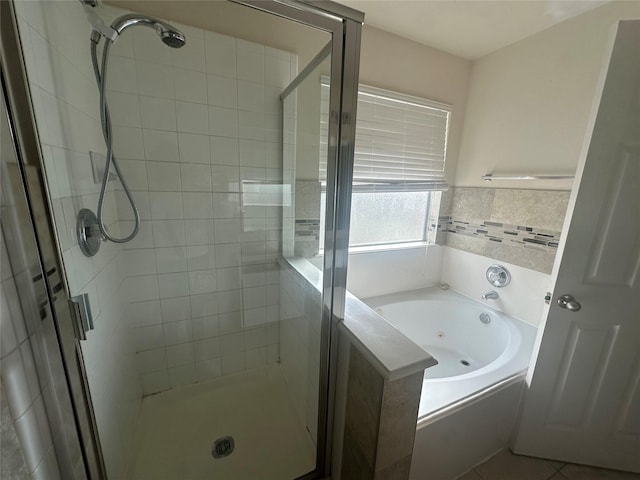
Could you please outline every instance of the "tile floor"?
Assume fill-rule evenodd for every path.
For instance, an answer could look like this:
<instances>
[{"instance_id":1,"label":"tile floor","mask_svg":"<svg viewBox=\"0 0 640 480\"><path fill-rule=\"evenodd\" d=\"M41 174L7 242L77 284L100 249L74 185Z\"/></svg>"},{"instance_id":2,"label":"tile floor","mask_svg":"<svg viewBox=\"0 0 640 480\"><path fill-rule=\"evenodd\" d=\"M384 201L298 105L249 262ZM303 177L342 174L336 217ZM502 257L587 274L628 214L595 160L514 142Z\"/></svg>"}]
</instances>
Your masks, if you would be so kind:
<instances>
[{"instance_id":1,"label":"tile floor","mask_svg":"<svg viewBox=\"0 0 640 480\"><path fill-rule=\"evenodd\" d=\"M261 369L221 378L210 382L194 385L144 398L139 426L136 453L125 478L132 480L279 480L296 478L312 470L315 464L315 448L305 426L298 418L286 393L284 381L276 365ZM232 434L235 440L235 450L229 457L214 460L209 452L215 438Z\"/></svg>"},{"instance_id":2,"label":"tile floor","mask_svg":"<svg viewBox=\"0 0 640 480\"><path fill-rule=\"evenodd\" d=\"M457 480L640 480L640 474L627 473L618 471L596 468L541 459L530 457L515 455L506 450L497 454L461 477Z\"/></svg>"}]
</instances>

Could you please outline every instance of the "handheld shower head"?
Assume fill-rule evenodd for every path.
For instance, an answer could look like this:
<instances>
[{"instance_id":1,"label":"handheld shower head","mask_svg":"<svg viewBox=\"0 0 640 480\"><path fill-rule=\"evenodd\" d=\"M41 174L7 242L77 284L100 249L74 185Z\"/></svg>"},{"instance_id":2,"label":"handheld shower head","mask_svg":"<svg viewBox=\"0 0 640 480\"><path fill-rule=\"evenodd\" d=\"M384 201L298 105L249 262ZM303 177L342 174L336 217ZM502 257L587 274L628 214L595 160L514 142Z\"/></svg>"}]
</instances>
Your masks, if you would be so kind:
<instances>
[{"instance_id":1,"label":"handheld shower head","mask_svg":"<svg viewBox=\"0 0 640 480\"><path fill-rule=\"evenodd\" d=\"M153 28L167 46L174 48L179 48L185 45L186 39L182 32L164 21L143 14L126 14L115 19L110 27L106 26L101 18L88 7L84 8L92 28L90 39L91 57L95 75L100 95L100 113L102 129L107 151L104 171L100 193L98 199L97 217L99 229L105 239L117 243L124 243L133 239L138 233L140 226L140 216L133 197L121 172L116 158L113 151L113 144L111 132L111 123L106 96L106 87L107 71L110 48L124 30L137 25L141 25ZM134 228L130 235L118 238L109 233L103 221L103 208L111 165L118 174L118 177L129 202L134 216ZM105 40L102 52L102 68L100 68L97 51L98 45L103 36Z\"/></svg>"},{"instance_id":2,"label":"handheld shower head","mask_svg":"<svg viewBox=\"0 0 640 480\"><path fill-rule=\"evenodd\" d=\"M115 19L111 24L111 28L119 35L126 29L137 25L141 25L153 28L160 37L163 42L170 47L175 48L179 48L185 45L186 39L182 32L168 23L156 18L142 14L125 14Z\"/></svg>"},{"instance_id":3,"label":"handheld shower head","mask_svg":"<svg viewBox=\"0 0 640 480\"><path fill-rule=\"evenodd\" d=\"M185 37L182 33L176 30L166 30L160 34L161 40L168 46L172 48L181 48L186 43Z\"/></svg>"}]
</instances>

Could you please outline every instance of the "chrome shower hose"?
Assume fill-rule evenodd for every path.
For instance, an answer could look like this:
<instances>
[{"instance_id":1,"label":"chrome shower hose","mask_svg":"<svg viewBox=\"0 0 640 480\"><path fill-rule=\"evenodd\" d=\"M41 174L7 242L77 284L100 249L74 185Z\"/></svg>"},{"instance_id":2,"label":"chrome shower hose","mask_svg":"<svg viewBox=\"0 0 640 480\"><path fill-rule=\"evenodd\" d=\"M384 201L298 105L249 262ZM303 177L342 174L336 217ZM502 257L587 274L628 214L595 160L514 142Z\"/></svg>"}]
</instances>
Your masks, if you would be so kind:
<instances>
[{"instance_id":1,"label":"chrome shower hose","mask_svg":"<svg viewBox=\"0 0 640 480\"><path fill-rule=\"evenodd\" d=\"M131 192L121 171L116 157L113 153L113 142L110 118L106 96L106 83L109 53L112 41L105 38L102 54L102 65L100 69L98 62L97 47L99 36L92 36L91 43L91 53L94 72L99 89L101 125L106 146L106 158L100 193L98 202L97 213L98 224L103 237L107 240L117 243L126 243L133 239L137 234L140 228L140 216ZM128 236L120 238L112 236L107 230L103 217L104 207L104 203L111 165L115 171L122 186L131 207L134 217L134 227L132 232Z\"/></svg>"}]
</instances>

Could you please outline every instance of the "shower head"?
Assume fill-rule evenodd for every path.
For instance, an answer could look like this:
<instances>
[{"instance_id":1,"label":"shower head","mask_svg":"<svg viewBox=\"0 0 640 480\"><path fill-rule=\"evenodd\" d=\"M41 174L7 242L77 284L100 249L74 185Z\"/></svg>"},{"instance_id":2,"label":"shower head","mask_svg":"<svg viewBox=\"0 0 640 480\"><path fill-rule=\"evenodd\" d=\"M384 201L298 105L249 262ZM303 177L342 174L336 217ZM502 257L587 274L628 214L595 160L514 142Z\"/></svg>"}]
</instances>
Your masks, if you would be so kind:
<instances>
[{"instance_id":1,"label":"shower head","mask_svg":"<svg viewBox=\"0 0 640 480\"><path fill-rule=\"evenodd\" d=\"M133 26L140 25L147 26L155 29L163 42L170 47L175 48L183 47L186 42L184 34L179 30L168 23L150 16L142 14L126 14L114 20L110 27L119 35L128 28Z\"/></svg>"},{"instance_id":2,"label":"shower head","mask_svg":"<svg viewBox=\"0 0 640 480\"><path fill-rule=\"evenodd\" d=\"M185 43L185 36L180 32L176 30L166 30L160 34L161 40L168 46L172 48L181 48Z\"/></svg>"}]
</instances>

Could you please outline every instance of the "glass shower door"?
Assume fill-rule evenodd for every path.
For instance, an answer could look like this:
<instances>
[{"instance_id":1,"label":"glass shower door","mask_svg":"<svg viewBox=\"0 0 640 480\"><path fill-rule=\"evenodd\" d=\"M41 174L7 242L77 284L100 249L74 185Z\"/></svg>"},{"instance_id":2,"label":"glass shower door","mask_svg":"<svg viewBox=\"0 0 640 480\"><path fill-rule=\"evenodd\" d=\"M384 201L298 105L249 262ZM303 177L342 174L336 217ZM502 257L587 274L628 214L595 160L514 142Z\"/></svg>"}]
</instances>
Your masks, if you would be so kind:
<instances>
[{"instance_id":1,"label":"glass shower door","mask_svg":"<svg viewBox=\"0 0 640 480\"><path fill-rule=\"evenodd\" d=\"M341 118L354 118L360 24L341 11L321 12L302 3L293 6L275 2L188 2L147 2L113 1L91 10L108 25L128 15L162 18L185 34L185 46L170 50L151 28L130 27L111 46L106 88L112 124L113 149L140 213L140 232L130 243L103 242L95 257L84 257L75 237L76 215L81 208L95 209L100 187L94 180L93 161L106 153L99 119L97 89L92 77L85 13L77 1L16 3L49 192L70 295L89 294L95 326L80 343L103 457L109 478L182 478L275 479L322 475L329 467L332 393L332 325L341 317L346 279L345 223L348 219L350 125L341 123ZM133 230L131 209L117 177L106 182L105 223L114 236L124 237ZM319 75L326 76L330 85L329 111L323 116ZM320 246L320 191L326 191L325 242ZM293 118L295 133L287 132Z\"/></svg>"}]
</instances>

